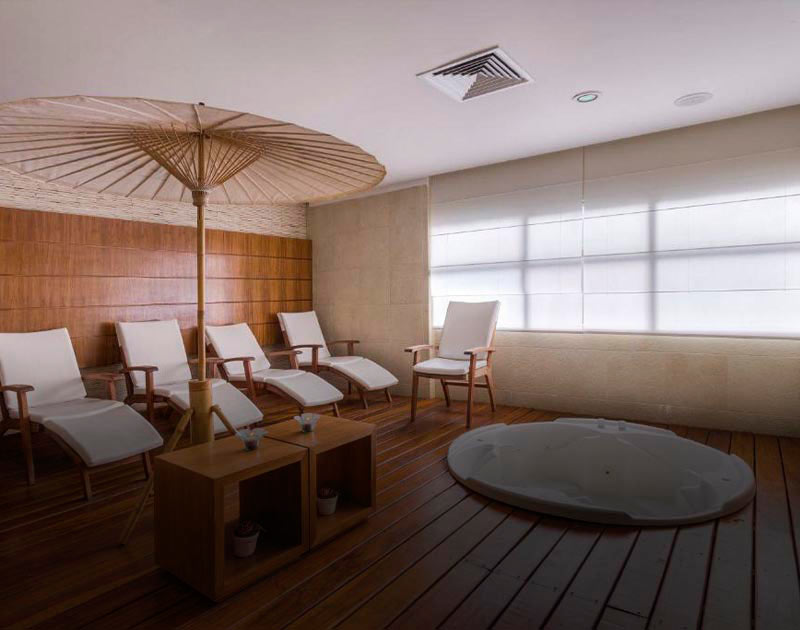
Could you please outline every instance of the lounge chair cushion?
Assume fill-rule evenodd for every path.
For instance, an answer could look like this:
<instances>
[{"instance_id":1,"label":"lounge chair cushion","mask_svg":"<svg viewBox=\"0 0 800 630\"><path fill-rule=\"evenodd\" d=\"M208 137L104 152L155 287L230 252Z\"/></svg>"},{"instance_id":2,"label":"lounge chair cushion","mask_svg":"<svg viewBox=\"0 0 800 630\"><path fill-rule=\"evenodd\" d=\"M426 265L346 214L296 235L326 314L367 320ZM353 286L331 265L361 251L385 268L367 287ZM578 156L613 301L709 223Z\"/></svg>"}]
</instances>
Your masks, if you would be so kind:
<instances>
[{"instance_id":1,"label":"lounge chair cushion","mask_svg":"<svg viewBox=\"0 0 800 630\"><path fill-rule=\"evenodd\" d=\"M369 391L384 389L396 385L399 381L394 375L376 363L366 358L357 356L335 356L319 360L319 364L341 373L352 379L363 388Z\"/></svg>"},{"instance_id":2,"label":"lounge chair cushion","mask_svg":"<svg viewBox=\"0 0 800 630\"><path fill-rule=\"evenodd\" d=\"M232 385L221 379L210 379L212 386L212 403L218 405L231 423L236 428L260 422L263 418L263 413L245 395ZM190 406L188 381L174 383L162 384L154 388L154 393L167 398L182 411ZM226 430L224 425L214 414L214 433L220 433ZM146 391L142 388L134 391L140 395Z\"/></svg>"},{"instance_id":3,"label":"lounge chair cushion","mask_svg":"<svg viewBox=\"0 0 800 630\"><path fill-rule=\"evenodd\" d=\"M451 376L466 375L469 371L470 360L457 360L438 357L417 363L413 366L413 370L416 372L446 376ZM476 368L481 368L487 365L487 360L478 360L476 363Z\"/></svg>"},{"instance_id":4,"label":"lounge chair cushion","mask_svg":"<svg viewBox=\"0 0 800 630\"><path fill-rule=\"evenodd\" d=\"M27 393L29 407L85 398L86 393L72 345L66 328L28 333L0 333L0 383L7 385L19 384L34 386L34 391ZM5 392L5 402L9 409L17 409L17 396L12 392Z\"/></svg>"},{"instance_id":5,"label":"lounge chair cushion","mask_svg":"<svg viewBox=\"0 0 800 630\"><path fill-rule=\"evenodd\" d=\"M211 344L217 356L223 358L252 356L255 360L250 364L253 372L268 370L270 364L263 350L247 323L241 323L232 325L220 326L206 326L206 336ZM230 377L244 375L244 362L225 363L225 370Z\"/></svg>"},{"instance_id":6,"label":"lounge chair cushion","mask_svg":"<svg viewBox=\"0 0 800 630\"><path fill-rule=\"evenodd\" d=\"M89 398L83 398L52 404L30 406L29 413L31 420L41 424L49 431L56 435L75 451L90 468L123 459L149 451L162 445L163 441L159 433L138 413L121 402ZM19 416L16 409L10 412L14 418Z\"/></svg>"},{"instance_id":7,"label":"lounge chair cushion","mask_svg":"<svg viewBox=\"0 0 800 630\"><path fill-rule=\"evenodd\" d=\"M326 344L315 311L293 313L279 313L278 317L282 329L285 333L290 346L306 344L318 344L322 346L318 351L318 358L322 359L331 356ZM297 358L300 363L312 361L312 349L301 349Z\"/></svg>"},{"instance_id":8,"label":"lounge chair cushion","mask_svg":"<svg viewBox=\"0 0 800 630\"><path fill-rule=\"evenodd\" d=\"M192 376L178 322L174 320L135 322L116 322L117 337L124 353L127 365L131 366L150 365L159 368L153 375L155 385L191 380ZM146 378L143 372L136 371L131 374L135 387L145 387Z\"/></svg>"},{"instance_id":9,"label":"lounge chair cushion","mask_svg":"<svg viewBox=\"0 0 800 630\"><path fill-rule=\"evenodd\" d=\"M253 381L267 384L279 389L305 407L312 407L330 404L342 400L343 396L342 392L317 375L300 370L267 369L253 374ZM244 376L238 376L232 380L244 380Z\"/></svg>"},{"instance_id":10,"label":"lounge chair cushion","mask_svg":"<svg viewBox=\"0 0 800 630\"><path fill-rule=\"evenodd\" d=\"M438 356L442 358L461 360L465 358L464 352L469 349L477 347L486 347L491 344L498 317L500 302L498 301L472 303L451 301L448 306L440 340ZM480 359L486 358L484 352Z\"/></svg>"}]
</instances>

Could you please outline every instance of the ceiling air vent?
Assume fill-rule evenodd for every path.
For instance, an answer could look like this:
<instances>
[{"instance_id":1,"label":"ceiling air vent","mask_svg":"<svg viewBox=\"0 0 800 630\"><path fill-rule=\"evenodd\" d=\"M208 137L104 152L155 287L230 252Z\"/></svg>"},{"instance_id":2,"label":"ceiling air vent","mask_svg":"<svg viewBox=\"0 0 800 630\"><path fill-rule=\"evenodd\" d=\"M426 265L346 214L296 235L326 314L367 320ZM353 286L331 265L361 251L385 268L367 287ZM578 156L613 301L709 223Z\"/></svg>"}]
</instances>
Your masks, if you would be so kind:
<instances>
[{"instance_id":1,"label":"ceiling air vent","mask_svg":"<svg viewBox=\"0 0 800 630\"><path fill-rule=\"evenodd\" d=\"M502 50L497 46L467 56L420 74L418 76L458 101L465 101L494 92L531 82L531 77Z\"/></svg>"}]
</instances>

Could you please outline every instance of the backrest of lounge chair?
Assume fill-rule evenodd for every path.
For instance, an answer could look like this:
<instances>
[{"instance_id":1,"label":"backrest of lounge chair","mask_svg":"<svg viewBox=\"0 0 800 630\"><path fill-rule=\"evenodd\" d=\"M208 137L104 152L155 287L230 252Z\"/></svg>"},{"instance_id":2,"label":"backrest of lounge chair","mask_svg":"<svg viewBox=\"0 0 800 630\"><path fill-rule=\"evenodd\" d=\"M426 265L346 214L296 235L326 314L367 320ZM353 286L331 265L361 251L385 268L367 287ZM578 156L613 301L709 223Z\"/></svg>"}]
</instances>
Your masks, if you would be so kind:
<instances>
[{"instance_id":1,"label":"backrest of lounge chair","mask_svg":"<svg viewBox=\"0 0 800 630\"><path fill-rule=\"evenodd\" d=\"M318 358L326 358L331 356L328 349L315 312L309 311L307 312L279 313L278 317L281 328L284 332L289 346L308 344L319 344L323 347L319 348ZM312 349L301 349L297 358L299 362L312 362Z\"/></svg>"},{"instance_id":2,"label":"backrest of lounge chair","mask_svg":"<svg viewBox=\"0 0 800 630\"><path fill-rule=\"evenodd\" d=\"M451 301L448 306L440 340L438 356L443 358L465 360L470 358L463 353L468 349L476 347L485 347L490 345L494 334L498 317L500 302L498 301L472 303ZM478 358L485 359L485 353Z\"/></svg>"},{"instance_id":3,"label":"backrest of lounge chair","mask_svg":"<svg viewBox=\"0 0 800 630\"><path fill-rule=\"evenodd\" d=\"M154 375L154 385L190 381L192 376L178 322L174 320L135 322L116 322L117 337L127 365L132 366L152 365L158 368ZM136 371L131 374L134 386L141 388L145 387L145 373Z\"/></svg>"},{"instance_id":4,"label":"backrest of lounge chair","mask_svg":"<svg viewBox=\"0 0 800 630\"><path fill-rule=\"evenodd\" d=\"M268 369L270 364L262 348L246 322L232 325L214 326L206 326L206 336L218 357L226 358L252 356L256 360L250 364L253 372ZM229 376L244 374L244 362L225 363L225 369Z\"/></svg>"},{"instance_id":5,"label":"backrest of lounge chair","mask_svg":"<svg viewBox=\"0 0 800 630\"><path fill-rule=\"evenodd\" d=\"M29 385L34 387L34 391L28 393L27 397L29 406L59 403L86 397L86 392L81 376L73 347L66 328L26 333L0 333L0 383L7 385ZM5 400L7 407L17 409L17 395L6 391Z\"/></svg>"}]
</instances>

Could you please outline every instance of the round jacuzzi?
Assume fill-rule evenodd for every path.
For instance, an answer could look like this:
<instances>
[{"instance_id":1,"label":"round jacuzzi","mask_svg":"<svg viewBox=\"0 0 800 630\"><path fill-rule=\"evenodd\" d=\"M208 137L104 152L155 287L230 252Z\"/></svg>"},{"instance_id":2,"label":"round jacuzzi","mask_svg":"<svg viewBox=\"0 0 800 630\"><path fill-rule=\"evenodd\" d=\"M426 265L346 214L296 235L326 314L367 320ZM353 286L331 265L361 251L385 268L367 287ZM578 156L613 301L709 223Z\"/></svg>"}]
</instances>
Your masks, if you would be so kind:
<instances>
[{"instance_id":1,"label":"round jacuzzi","mask_svg":"<svg viewBox=\"0 0 800 630\"><path fill-rule=\"evenodd\" d=\"M735 512L751 501L755 493L754 475L749 466L739 458L676 435L671 431L625 422L594 419L563 418L552 422L513 425L497 424L469 431L453 442L448 453L448 465L453 475L467 487L491 498L522 508L568 518L599 523L651 526L696 523Z\"/></svg>"}]
</instances>

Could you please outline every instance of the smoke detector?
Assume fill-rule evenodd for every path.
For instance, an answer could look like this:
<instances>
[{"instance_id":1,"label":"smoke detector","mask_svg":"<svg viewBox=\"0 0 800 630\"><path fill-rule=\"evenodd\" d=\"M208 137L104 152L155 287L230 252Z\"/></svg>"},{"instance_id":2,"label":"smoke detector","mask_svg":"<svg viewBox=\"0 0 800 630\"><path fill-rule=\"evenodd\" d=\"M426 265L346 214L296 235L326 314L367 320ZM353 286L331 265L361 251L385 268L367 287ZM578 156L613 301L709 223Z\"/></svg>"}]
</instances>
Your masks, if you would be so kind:
<instances>
[{"instance_id":1,"label":"smoke detector","mask_svg":"<svg viewBox=\"0 0 800 630\"><path fill-rule=\"evenodd\" d=\"M417 75L424 80L454 99L461 102L502 90L532 82L532 78L506 53L497 46L489 49L474 53Z\"/></svg>"}]
</instances>

